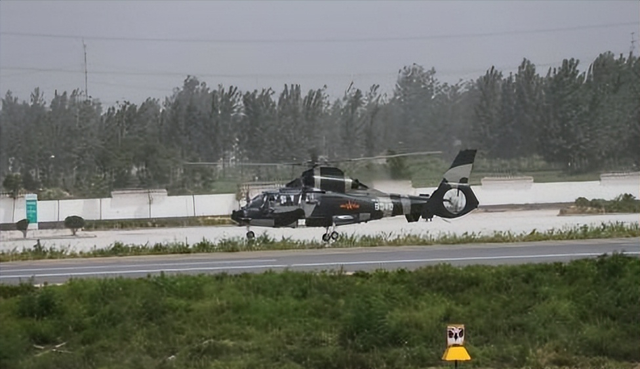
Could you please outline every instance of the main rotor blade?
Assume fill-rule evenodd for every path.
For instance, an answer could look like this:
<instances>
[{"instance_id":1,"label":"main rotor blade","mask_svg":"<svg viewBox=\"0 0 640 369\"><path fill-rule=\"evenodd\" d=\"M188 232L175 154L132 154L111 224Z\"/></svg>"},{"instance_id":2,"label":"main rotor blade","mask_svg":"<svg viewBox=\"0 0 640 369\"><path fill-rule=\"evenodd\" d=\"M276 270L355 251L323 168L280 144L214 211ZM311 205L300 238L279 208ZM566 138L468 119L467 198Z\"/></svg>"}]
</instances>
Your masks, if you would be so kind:
<instances>
[{"instance_id":1,"label":"main rotor blade","mask_svg":"<svg viewBox=\"0 0 640 369\"><path fill-rule=\"evenodd\" d=\"M290 166L305 165L301 163L255 163L251 162L245 163L240 162L236 162L232 164L235 166ZM184 165L193 165L208 166L212 166L223 165L218 162L183 162Z\"/></svg>"},{"instance_id":2,"label":"main rotor blade","mask_svg":"<svg viewBox=\"0 0 640 369\"><path fill-rule=\"evenodd\" d=\"M413 156L438 155L443 153L442 151L425 151L421 152L415 152L395 154L365 157L342 159L334 159L326 160L322 159L315 162L310 161L292 162L279 163L269 162L265 163L245 162L236 162L232 165L239 166L305 166L312 167L319 165L334 163L339 163L360 161L375 160L393 158ZM218 162L182 162L186 165L194 165L207 166L222 165Z\"/></svg>"},{"instance_id":3,"label":"main rotor blade","mask_svg":"<svg viewBox=\"0 0 640 369\"><path fill-rule=\"evenodd\" d=\"M368 157L364 157L348 159L338 160L331 160L334 162L344 162L355 161L374 160L392 158L412 156L435 155L442 154L442 151L423 151L425 152L420 152L404 153L398 154L384 155Z\"/></svg>"}]
</instances>

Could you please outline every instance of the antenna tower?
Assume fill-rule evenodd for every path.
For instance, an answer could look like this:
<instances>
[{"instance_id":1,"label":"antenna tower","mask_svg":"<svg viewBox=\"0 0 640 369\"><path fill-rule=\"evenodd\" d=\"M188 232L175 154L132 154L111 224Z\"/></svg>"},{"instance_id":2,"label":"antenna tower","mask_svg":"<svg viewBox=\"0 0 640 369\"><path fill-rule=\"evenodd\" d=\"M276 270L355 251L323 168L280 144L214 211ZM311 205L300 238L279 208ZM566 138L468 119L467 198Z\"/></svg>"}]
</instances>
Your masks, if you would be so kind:
<instances>
[{"instance_id":1,"label":"antenna tower","mask_svg":"<svg viewBox=\"0 0 640 369\"><path fill-rule=\"evenodd\" d=\"M633 32L631 34L631 38L630 53L632 56L633 52L634 54L636 41L635 38L635 32Z\"/></svg>"},{"instance_id":2,"label":"antenna tower","mask_svg":"<svg viewBox=\"0 0 640 369\"><path fill-rule=\"evenodd\" d=\"M84 54L84 67L85 87L85 100L88 100L89 96L88 91L88 87L87 68L87 62L86 45L84 41L84 39L82 39Z\"/></svg>"}]
</instances>

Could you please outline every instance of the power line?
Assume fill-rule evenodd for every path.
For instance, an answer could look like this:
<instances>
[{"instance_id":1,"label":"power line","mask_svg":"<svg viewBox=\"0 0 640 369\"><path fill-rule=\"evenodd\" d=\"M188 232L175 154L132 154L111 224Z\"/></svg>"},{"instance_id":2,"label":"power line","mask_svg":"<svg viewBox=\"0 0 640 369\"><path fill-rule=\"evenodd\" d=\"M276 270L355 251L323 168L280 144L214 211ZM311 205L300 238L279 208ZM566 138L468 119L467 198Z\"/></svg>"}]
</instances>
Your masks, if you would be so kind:
<instances>
[{"instance_id":1,"label":"power line","mask_svg":"<svg viewBox=\"0 0 640 369\"><path fill-rule=\"evenodd\" d=\"M469 38L521 35L528 34L566 32L593 29L612 28L626 26L639 26L640 22L625 22L621 23L616 23L542 29L505 31L457 34L450 34L414 36L378 37L346 38L299 38L277 39L223 39L185 38L127 37L74 35L66 34L51 34L20 32L1 32L0 36L27 37L51 38L66 39L82 39L98 41L154 42L209 43L231 44L235 43L240 44L295 43L338 43L373 42L418 41L444 39Z\"/></svg>"},{"instance_id":2,"label":"power line","mask_svg":"<svg viewBox=\"0 0 640 369\"><path fill-rule=\"evenodd\" d=\"M226 74L222 73L157 71L131 71L123 70L117 71L95 70L91 74L96 75L149 76L173 76L182 77L189 76L215 78L306 78L333 77L372 77L397 76L399 72L377 72L337 73L249 73L236 73ZM32 72L54 72L76 74L82 71L75 69L24 67L17 67L10 66L6 67L0 67L0 70ZM477 73L484 73L489 68L473 68L471 69L436 69L436 75L447 75ZM561 64L561 61L548 63L532 63L537 67L547 67ZM520 64L511 66L495 66L496 69L501 70L517 69Z\"/></svg>"},{"instance_id":3,"label":"power line","mask_svg":"<svg viewBox=\"0 0 640 369\"><path fill-rule=\"evenodd\" d=\"M273 78L300 77L322 77L333 76L337 77L357 75L362 76L378 76L394 74L398 73L392 72L351 73L248 73L232 74L210 73L179 72L161 71L154 72L136 71L106 71L94 70L91 74L114 75L145 76L179 76L183 77L188 75L195 76L229 78ZM78 70L52 68L22 67L8 66L10 67L1 67L0 70L30 71L35 72L52 72L71 73L75 74L81 72Z\"/></svg>"}]
</instances>

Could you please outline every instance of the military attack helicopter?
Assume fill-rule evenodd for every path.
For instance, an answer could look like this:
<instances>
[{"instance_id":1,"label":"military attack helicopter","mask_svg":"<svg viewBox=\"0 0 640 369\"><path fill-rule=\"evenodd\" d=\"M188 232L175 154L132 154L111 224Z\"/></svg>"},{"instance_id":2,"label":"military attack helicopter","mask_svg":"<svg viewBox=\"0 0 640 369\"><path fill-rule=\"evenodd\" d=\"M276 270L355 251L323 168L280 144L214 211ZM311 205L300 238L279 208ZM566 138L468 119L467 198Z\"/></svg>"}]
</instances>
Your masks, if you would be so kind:
<instances>
[{"instance_id":1,"label":"military attack helicopter","mask_svg":"<svg viewBox=\"0 0 640 369\"><path fill-rule=\"evenodd\" d=\"M240 209L232 212L231 219L240 225L247 227L246 238L252 240L256 234L250 230L250 226L273 227L297 227L301 222L307 227L324 227L323 241L337 240L339 236L335 229L339 226L372 221L388 217L404 215L408 222L415 222L422 218L429 221L435 216L443 218L458 218L477 208L479 203L469 184L469 178L477 150L461 150L445 173L439 187L431 194L411 195L389 194L368 187L357 180L347 177L340 168L329 166L315 166L303 172L301 176L291 181L281 188L262 192L251 199Z\"/></svg>"}]
</instances>

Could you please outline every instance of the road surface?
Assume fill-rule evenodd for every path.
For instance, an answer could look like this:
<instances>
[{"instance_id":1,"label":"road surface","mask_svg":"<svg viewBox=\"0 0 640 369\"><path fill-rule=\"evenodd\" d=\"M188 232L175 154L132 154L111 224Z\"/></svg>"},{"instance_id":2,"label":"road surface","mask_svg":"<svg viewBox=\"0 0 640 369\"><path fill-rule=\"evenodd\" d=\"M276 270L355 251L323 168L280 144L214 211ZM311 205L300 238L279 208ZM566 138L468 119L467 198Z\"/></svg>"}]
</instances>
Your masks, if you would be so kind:
<instances>
[{"instance_id":1,"label":"road surface","mask_svg":"<svg viewBox=\"0 0 640 369\"><path fill-rule=\"evenodd\" d=\"M636 256L640 255L640 240L630 239L617 239L569 241L554 241L527 243L450 245L444 246L415 246L279 251L264 251L233 253L216 253L189 255L172 255L49 260L0 263L0 283L13 284L21 282L40 283L62 283L70 278L107 277L142 277L161 273L174 274L227 273L258 273L270 270L318 271L327 270L343 270L347 272L405 268L410 269L442 263L457 265L484 264L491 265L567 261L617 252Z\"/></svg>"}]
</instances>

